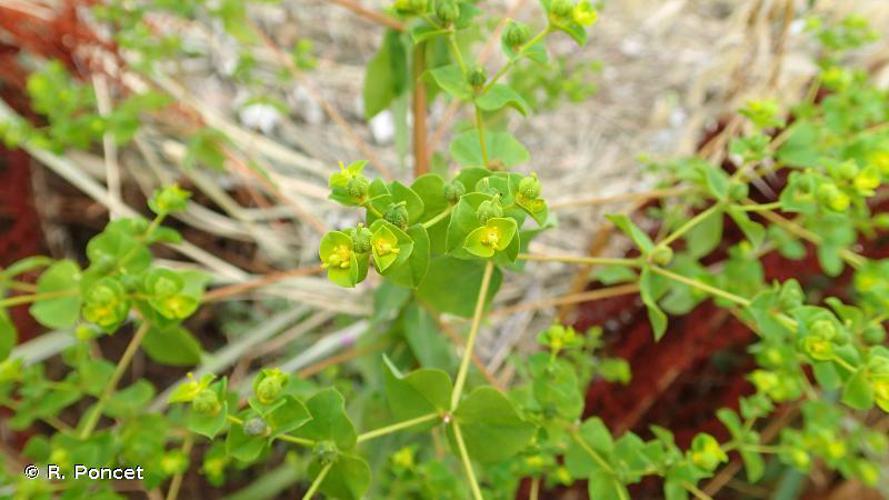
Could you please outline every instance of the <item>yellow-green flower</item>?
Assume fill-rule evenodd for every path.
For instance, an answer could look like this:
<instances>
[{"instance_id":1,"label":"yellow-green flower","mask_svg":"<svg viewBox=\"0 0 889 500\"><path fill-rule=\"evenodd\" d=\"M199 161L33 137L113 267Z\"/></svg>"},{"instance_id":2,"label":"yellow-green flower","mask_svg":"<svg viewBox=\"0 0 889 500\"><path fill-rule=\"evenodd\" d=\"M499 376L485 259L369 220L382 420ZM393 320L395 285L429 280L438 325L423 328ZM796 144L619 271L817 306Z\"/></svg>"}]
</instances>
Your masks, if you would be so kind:
<instances>
[{"instance_id":1,"label":"yellow-green flower","mask_svg":"<svg viewBox=\"0 0 889 500\"><path fill-rule=\"evenodd\" d=\"M869 166L857 173L853 179L853 183L858 192L867 196L873 195L875 189L880 185L881 177L879 169L875 166Z\"/></svg>"},{"instance_id":2,"label":"yellow-green flower","mask_svg":"<svg viewBox=\"0 0 889 500\"><path fill-rule=\"evenodd\" d=\"M884 411L889 412L889 377L877 379L872 381L872 387L875 401L880 408Z\"/></svg>"},{"instance_id":3,"label":"yellow-green flower","mask_svg":"<svg viewBox=\"0 0 889 500\"><path fill-rule=\"evenodd\" d=\"M598 13L593 7L591 3L587 0L582 0L574 6L572 13L572 17L574 21L582 26L590 26L596 22L598 17Z\"/></svg>"},{"instance_id":4,"label":"yellow-green flower","mask_svg":"<svg viewBox=\"0 0 889 500\"><path fill-rule=\"evenodd\" d=\"M345 233L338 231L331 231L324 235L321 241L319 251L322 267L327 269L329 279L340 286L349 287L354 287L358 279L358 266L356 257L353 251L352 239Z\"/></svg>"},{"instance_id":5,"label":"yellow-green flower","mask_svg":"<svg viewBox=\"0 0 889 500\"><path fill-rule=\"evenodd\" d=\"M808 336L800 340L800 346L802 351L814 360L823 361L827 361L833 359L834 355L833 345L831 341L822 337L814 336Z\"/></svg>"},{"instance_id":6,"label":"yellow-green flower","mask_svg":"<svg viewBox=\"0 0 889 500\"><path fill-rule=\"evenodd\" d=\"M113 330L126 319L131 304L126 295L126 290L120 282L110 277L105 277L93 284L84 294L84 303L82 311L83 317L88 321L97 325L107 331Z\"/></svg>"},{"instance_id":7,"label":"yellow-green flower","mask_svg":"<svg viewBox=\"0 0 889 500\"><path fill-rule=\"evenodd\" d=\"M508 218L500 218L497 217L488 219L485 225L475 229L467 236L464 248L470 253L479 257L488 258L492 257L496 252L505 250L509 245L515 236L517 231L517 225L514 219Z\"/></svg>"},{"instance_id":8,"label":"yellow-green flower","mask_svg":"<svg viewBox=\"0 0 889 500\"><path fill-rule=\"evenodd\" d=\"M688 456L689 460L696 466L707 471L711 471L715 470L719 463L728 461L727 455L721 448L717 440L708 434L700 433L694 437Z\"/></svg>"}]
</instances>

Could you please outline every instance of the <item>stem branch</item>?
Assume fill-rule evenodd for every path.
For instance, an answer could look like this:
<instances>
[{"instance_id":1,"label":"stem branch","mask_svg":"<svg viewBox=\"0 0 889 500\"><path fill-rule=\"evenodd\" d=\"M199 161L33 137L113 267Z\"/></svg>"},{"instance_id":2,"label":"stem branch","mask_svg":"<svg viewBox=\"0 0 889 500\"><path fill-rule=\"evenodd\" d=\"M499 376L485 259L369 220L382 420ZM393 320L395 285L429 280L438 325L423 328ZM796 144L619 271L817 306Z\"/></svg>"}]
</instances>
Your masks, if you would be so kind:
<instances>
[{"instance_id":1,"label":"stem branch","mask_svg":"<svg viewBox=\"0 0 889 500\"><path fill-rule=\"evenodd\" d=\"M476 337L478 332L493 271L494 266L493 261L488 260L486 265L477 300L470 331L465 348L452 394L451 403L452 410L456 408L460 398L466 379Z\"/></svg>"}]
</instances>

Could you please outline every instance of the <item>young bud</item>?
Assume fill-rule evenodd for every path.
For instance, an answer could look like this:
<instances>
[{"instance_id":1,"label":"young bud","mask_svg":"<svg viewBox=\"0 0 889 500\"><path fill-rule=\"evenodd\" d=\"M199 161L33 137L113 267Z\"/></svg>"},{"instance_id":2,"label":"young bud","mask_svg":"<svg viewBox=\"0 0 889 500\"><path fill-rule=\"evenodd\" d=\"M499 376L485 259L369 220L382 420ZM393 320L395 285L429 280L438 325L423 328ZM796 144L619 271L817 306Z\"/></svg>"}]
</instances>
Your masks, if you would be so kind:
<instances>
[{"instance_id":1,"label":"young bud","mask_svg":"<svg viewBox=\"0 0 889 500\"><path fill-rule=\"evenodd\" d=\"M541 192L541 186L536 174L537 173L532 173L531 175L523 178L520 182L518 188L519 193L525 198L529 200L533 200L538 198Z\"/></svg>"},{"instance_id":2,"label":"young bud","mask_svg":"<svg viewBox=\"0 0 889 500\"><path fill-rule=\"evenodd\" d=\"M446 200L451 204L456 204L460 198L466 191L464 184L460 181L455 179L444 186L444 195Z\"/></svg>"},{"instance_id":3,"label":"young bud","mask_svg":"<svg viewBox=\"0 0 889 500\"><path fill-rule=\"evenodd\" d=\"M350 197L357 203L363 202L368 193L370 182L365 176L359 174L358 176L353 177L347 182L346 189Z\"/></svg>"},{"instance_id":4,"label":"young bud","mask_svg":"<svg viewBox=\"0 0 889 500\"><path fill-rule=\"evenodd\" d=\"M847 210L850 204L850 200L848 196L839 189L836 185L830 183L826 183L819 186L817 194L819 202L832 211L843 212Z\"/></svg>"},{"instance_id":5,"label":"young bud","mask_svg":"<svg viewBox=\"0 0 889 500\"><path fill-rule=\"evenodd\" d=\"M221 405L216 392L208 388L203 389L197 394L192 402L192 406L195 413L208 416L214 416L218 414L221 409Z\"/></svg>"},{"instance_id":6,"label":"young bud","mask_svg":"<svg viewBox=\"0 0 889 500\"><path fill-rule=\"evenodd\" d=\"M327 464L335 460L339 454L336 446L333 442L327 441L318 441L312 449L314 455L317 456L322 464Z\"/></svg>"},{"instance_id":7,"label":"young bud","mask_svg":"<svg viewBox=\"0 0 889 500\"><path fill-rule=\"evenodd\" d=\"M858 173L858 168L855 162L851 160L847 161L828 164L827 170L831 177L842 180L852 180Z\"/></svg>"},{"instance_id":8,"label":"young bud","mask_svg":"<svg viewBox=\"0 0 889 500\"><path fill-rule=\"evenodd\" d=\"M406 206L406 202L402 202L391 204L384 215L384 219L394 225L402 229L406 229L409 221L409 215Z\"/></svg>"},{"instance_id":9,"label":"young bud","mask_svg":"<svg viewBox=\"0 0 889 500\"><path fill-rule=\"evenodd\" d=\"M490 218L498 218L503 216L503 211L498 196L493 199L481 202L476 212L478 219L481 224L486 224Z\"/></svg>"},{"instance_id":10,"label":"young bud","mask_svg":"<svg viewBox=\"0 0 889 500\"><path fill-rule=\"evenodd\" d=\"M417 15L422 14L427 11L428 4L427 0L395 0L393 6L396 11L404 15Z\"/></svg>"},{"instance_id":11,"label":"young bud","mask_svg":"<svg viewBox=\"0 0 889 500\"><path fill-rule=\"evenodd\" d=\"M248 436L261 436L267 433L268 427L265 421L261 417L257 416L249 419L244 423L243 427L244 433Z\"/></svg>"},{"instance_id":12,"label":"young bud","mask_svg":"<svg viewBox=\"0 0 889 500\"><path fill-rule=\"evenodd\" d=\"M729 198L733 201L740 201L744 199L748 196L749 192L749 187L746 183L738 182L730 184L728 192Z\"/></svg>"},{"instance_id":13,"label":"young bud","mask_svg":"<svg viewBox=\"0 0 889 500\"><path fill-rule=\"evenodd\" d=\"M672 260L674 255L673 250L668 246L660 245L653 249L650 255L650 261L655 264L659 266L665 266L669 265Z\"/></svg>"},{"instance_id":14,"label":"young bud","mask_svg":"<svg viewBox=\"0 0 889 500\"><path fill-rule=\"evenodd\" d=\"M436 3L436 8L435 12L437 17L445 24L450 24L456 21L460 15L460 11L459 4L454 0L438 0Z\"/></svg>"},{"instance_id":15,"label":"young bud","mask_svg":"<svg viewBox=\"0 0 889 500\"><path fill-rule=\"evenodd\" d=\"M368 228L360 224L352 233L353 247L353 251L357 253L366 253L370 251L372 245L371 241L373 234Z\"/></svg>"},{"instance_id":16,"label":"young bud","mask_svg":"<svg viewBox=\"0 0 889 500\"><path fill-rule=\"evenodd\" d=\"M467 81L473 88L478 89L483 87L487 80L487 75L485 71L482 67L477 67L472 69L467 76Z\"/></svg>"},{"instance_id":17,"label":"young bud","mask_svg":"<svg viewBox=\"0 0 889 500\"><path fill-rule=\"evenodd\" d=\"M525 24L512 20L510 20L503 32L502 39L503 43L508 47L515 49L525 44L530 39L531 35L529 27Z\"/></svg>"},{"instance_id":18,"label":"young bud","mask_svg":"<svg viewBox=\"0 0 889 500\"><path fill-rule=\"evenodd\" d=\"M567 18L571 17L574 9L574 4L572 0L553 0L550 4L550 13L555 16L561 18Z\"/></svg>"},{"instance_id":19,"label":"young bud","mask_svg":"<svg viewBox=\"0 0 889 500\"><path fill-rule=\"evenodd\" d=\"M148 202L149 208L158 215L164 215L175 212L180 212L185 210L191 193L180 188L177 184L174 184L155 191L152 197Z\"/></svg>"},{"instance_id":20,"label":"young bud","mask_svg":"<svg viewBox=\"0 0 889 500\"><path fill-rule=\"evenodd\" d=\"M278 399L282 392L283 388L287 383L289 376L277 368L274 369L263 369L254 381L254 392L259 402L266 405L273 403Z\"/></svg>"}]
</instances>

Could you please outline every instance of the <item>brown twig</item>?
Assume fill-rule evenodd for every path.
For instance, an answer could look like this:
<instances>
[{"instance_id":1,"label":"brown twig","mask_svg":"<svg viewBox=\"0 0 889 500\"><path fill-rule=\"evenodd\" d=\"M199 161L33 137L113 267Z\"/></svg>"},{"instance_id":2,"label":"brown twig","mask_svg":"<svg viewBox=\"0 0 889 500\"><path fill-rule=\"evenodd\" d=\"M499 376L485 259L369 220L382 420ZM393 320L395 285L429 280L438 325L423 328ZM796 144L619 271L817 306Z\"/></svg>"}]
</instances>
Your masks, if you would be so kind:
<instances>
[{"instance_id":1,"label":"brown twig","mask_svg":"<svg viewBox=\"0 0 889 500\"><path fill-rule=\"evenodd\" d=\"M392 179L392 173L366 141L360 136L336 108L331 105L297 67L292 59L263 31L254 25L253 31L259 35L264 43L279 61L291 74L294 78L302 83L303 87L312 99L319 103L325 112L356 146L361 153L380 173L387 180Z\"/></svg>"},{"instance_id":2,"label":"brown twig","mask_svg":"<svg viewBox=\"0 0 889 500\"><path fill-rule=\"evenodd\" d=\"M425 71L425 42L415 45L412 71L413 75L413 119L414 178L418 177L429 172L427 144L427 103L426 84L422 80L422 76Z\"/></svg>"},{"instance_id":3,"label":"brown twig","mask_svg":"<svg viewBox=\"0 0 889 500\"><path fill-rule=\"evenodd\" d=\"M639 291L639 285L635 283L631 283L577 293L573 293L557 297L546 298L497 309L490 313L488 317L494 317L503 316L525 311L541 309L555 306L588 302L623 295L633 294Z\"/></svg>"},{"instance_id":4,"label":"brown twig","mask_svg":"<svg viewBox=\"0 0 889 500\"><path fill-rule=\"evenodd\" d=\"M315 266L306 267L273 273L268 274L257 279L241 283L230 285L212 290L204 295L204 302L215 302L257 288L287 279L307 276L319 273L323 270L319 264Z\"/></svg>"},{"instance_id":5,"label":"brown twig","mask_svg":"<svg viewBox=\"0 0 889 500\"><path fill-rule=\"evenodd\" d=\"M351 11L360 17L385 27L398 31L404 31L405 27L401 22L385 14L367 8L353 0L330 0L331 2L339 5Z\"/></svg>"}]
</instances>

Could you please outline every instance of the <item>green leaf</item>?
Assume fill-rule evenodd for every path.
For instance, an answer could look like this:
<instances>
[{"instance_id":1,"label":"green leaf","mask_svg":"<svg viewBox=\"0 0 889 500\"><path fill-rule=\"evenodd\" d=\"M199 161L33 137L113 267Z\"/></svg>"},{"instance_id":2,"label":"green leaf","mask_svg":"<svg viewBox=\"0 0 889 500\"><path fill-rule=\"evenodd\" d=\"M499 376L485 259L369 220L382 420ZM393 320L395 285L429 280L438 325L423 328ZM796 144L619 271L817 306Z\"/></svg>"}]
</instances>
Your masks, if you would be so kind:
<instances>
[{"instance_id":1,"label":"green leaf","mask_svg":"<svg viewBox=\"0 0 889 500\"><path fill-rule=\"evenodd\" d=\"M17 331L6 310L0 308L0 361L5 360L9 355L17 343Z\"/></svg>"},{"instance_id":2,"label":"green leaf","mask_svg":"<svg viewBox=\"0 0 889 500\"><path fill-rule=\"evenodd\" d=\"M346 500L358 500L363 498L370 484L371 478L370 467L364 459L354 455L339 455L322 482L318 490L331 498ZM310 467L309 474L315 478L320 472L321 466L316 460Z\"/></svg>"},{"instance_id":3,"label":"green leaf","mask_svg":"<svg viewBox=\"0 0 889 500\"><path fill-rule=\"evenodd\" d=\"M450 30L438 28L428 25L420 25L410 30L411 37L414 44L418 44L429 39L448 34Z\"/></svg>"},{"instance_id":4,"label":"green leaf","mask_svg":"<svg viewBox=\"0 0 889 500\"><path fill-rule=\"evenodd\" d=\"M249 463L254 462L266 448L268 441L264 436L258 435L247 435L244 431L244 426L239 424L235 424L230 426L226 439L226 450L229 455L242 462Z\"/></svg>"},{"instance_id":5,"label":"green leaf","mask_svg":"<svg viewBox=\"0 0 889 500\"><path fill-rule=\"evenodd\" d=\"M654 244L648 235L632 222L629 216L625 214L610 214L606 216L619 230L629 236L634 243L640 250L643 254L649 254L654 247Z\"/></svg>"},{"instance_id":6,"label":"green leaf","mask_svg":"<svg viewBox=\"0 0 889 500\"><path fill-rule=\"evenodd\" d=\"M547 414L549 409L554 409L559 416L572 421L580 417L584 406L584 402L574 367L570 363L558 358L551 358L548 353L536 353L528 359L529 370L531 375L534 398Z\"/></svg>"},{"instance_id":7,"label":"green leaf","mask_svg":"<svg viewBox=\"0 0 889 500\"><path fill-rule=\"evenodd\" d=\"M439 329L435 319L424 309L415 302L407 306L401 320L402 331L406 341L420 365L425 368L436 368L447 371L452 370L456 365L452 347L444 335Z\"/></svg>"},{"instance_id":8,"label":"green leaf","mask_svg":"<svg viewBox=\"0 0 889 500\"><path fill-rule=\"evenodd\" d=\"M528 115L529 107L526 101L514 90L510 86L503 84L494 84L483 94L477 97L475 101L479 108L485 111L496 111L506 106L512 107L523 115Z\"/></svg>"},{"instance_id":9,"label":"green leaf","mask_svg":"<svg viewBox=\"0 0 889 500\"><path fill-rule=\"evenodd\" d=\"M101 274L117 271L127 274L136 274L148 268L152 260L152 255L146 246L137 239L147 227L142 227L145 220L118 219L107 226L104 231L90 240L87 245L87 255L91 263L90 271L95 270Z\"/></svg>"},{"instance_id":10,"label":"green leaf","mask_svg":"<svg viewBox=\"0 0 889 500\"><path fill-rule=\"evenodd\" d=\"M470 261L447 256L439 256L432 259L426 278L417 290L417 298L436 311L442 313L449 313L464 317L472 317L476 300L483 276L485 263L477 260ZM496 268L492 275L487 300L488 304L496 293L502 281L502 273ZM454 290L461 290L461 293L454 293Z\"/></svg>"},{"instance_id":11,"label":"green leaf","mask_svg":"<svg viewBox=\"0 0 889 500\"><path fill-rule=\"evenodd\" d=\"M723 214L721 210L715 210L686 233L685 239L689 253L694 257L702 257L708 254L718 246L722 239L724 218Z\"/></svg>"},{"instance_id":12,"label":"green leaf","mask_svg":"<svg viewBox=\"0 0 889 500\"><path fill-rule=\"evenodd\" d=\"M588 477L588 494L591 499L613 499L628 500L631 498L625 485L620 482L614 475L602 469L598 469L590 473Z\"/></svg>"},{"instance_id":13,"label":"green leaf","mask_svg":"<svg viewBox=\"0 0 889 500\"><path fill-rule=\"evenodd\" d=\"M446 372L438 369L424 368L416 370L404 375L396 368L388 357L384 355L384 362L386 369L385 384L387 400L394 416L397 421L403 421L429 414L435 412L444 412L449 409L451 392L453 388L450 377Z\"/></svg>"},{"instance_id":14,"label":"green leaf","mask_svg":"<svg viewBox=\"0 0 889 500\"><path fill-rule=\"evenodd\" d=\"M496 462L513 457L523 449L534 435L535 427L521 419L512 404L503 394L491 387L483 386L472 391L459 405L453 415L461 429L469 456L479 462ZM453 430L449 428L449 433L453 443Z\"/></svg>"},{"instance_id":15,"label":"green leaf","mask_svg":"<svg viewBox=\"0 0 889 500\"><path fill-rule=\"evenodd\" d=\"M172 366L194 366L200 363L203 350L199 342L189 331L180 325L178 324L163 328L153 325L143 340L142 346L146 354L154 361L161 364Z\"/></svg>"},{"instance_id":16,"label":"green leaf","mask_svg":"<svg viewBox=\"0 0 889 500\"><path fill-rule=\"evenodd\" d=\"M798 121L789 127L787 140L781 146L777 151L776 158L785 164L799 167L814 166L818 163L820 157L819 144L821 145L819 127L812 123L807 121Z\"/></svg>"},{"instance_id":17,"label":"green leaf","mask_svg":"<svg viewBox=\"0 0 889 500\"><path fill-rule=\"evenodd\" d=\"M313 418L308 409L302 402L290 395L285 395L278 400L269 411L265 412L265 420L272 432L271 437L274 437L291 432L307 423Z\"/></svg>"},{"instance_id":18,"label":"green leaf","mask_svg":"<svg viewBox=\"0 0 889 500\"><path fill-rule=\"evenodd\" d=\"M79 266L71 260L63 260L55 263L45 270L37 281L37 295L45 294L58 297L36 300L29 309L31 315L40 323L46 327L59 329L72 327L79 317L82 300L80 294L80 286L81 274Z\"/></svg>"},{"instance_id":19,"label":"green leaf","mask_svg":"<svg viewBox=\"0 0 889 500\"><path fill-rule=\"evenodd\" d=\"M413 241L413 247L408 259L402 264L396 265L386 273L386 277L394 283L410 288L417 288L422 282L428 271L431 252L431 245L429 236L425 227L420 224L416 224L408 229L406 234Z\"/></svg>"},{"instance_id":20,"label":"green leaf","mask_svg":"<svg viewBox=\"0 0 889 500\"><path fill-rule=\"evenodd\" d=\"M652 275L649 267L645 266L642 270L640 276L640 295L647 309L649 320L651 324L655 339L658 340L663 336L666 331L667 325L667 315L658 307L656 296L654 292L654 285L652 281Z\"/></svg>"},{"instance_id":21,"label":"green leaf","mask_svg":"<svg viewBox=\"0 0 889 500\"><path fill-rule=\"evenodd\" d=\"M439 87L454 98L461 100L469 100L472 95L472 89L464 77L460 68L456 65L452 64L431 69L428 73Z\"/></svg>"},{"instance_id":22,"label":"green leaf","mask_svg":"<svg viewBox=\"0 0 889 500\"><path fill-rule=\"evenodd\" d=\"M154 388L150 382L144 379L140 379L131 385L115 392L108 402L103 413L113 418L127 418L135 416L145 411L145 407L150 403L156 392ZM107 382L107 378L102 381Z\"/></svg>"},{"instance_id":23,"label":"green leaf","mask_svg":"<svg viewBox=\"0 0 889 500\"><path fill-rule=\"evenodd\" d=\"M387 29L380 49L368 63L365 76L363 96L366 120L372 118L389 106L393 100L404 92L407 86L407 71L406 50L397 31Z\"/></svg>"},{"instance_id":24,"label":"green leaf","mask_svg":"<svg viewBox=\"0 0 889 500\"><path fill-rule=\"evenodd\" d=\"M357 435L353 425L345 411L344 398L335 388L326 388L318 392L305 403L313 419L292 433L293 435L317 441L333 441L341 451L353 448L356 443Z\"/></svg>"},{"instance_id":25,"label":"green leaf","mask_svg":"<svg viewBox=\"0 0 889 500\"><path fill-rule=\"evenodd\" d=\"M592 471L605 470L603 464L608 464L611 460L614 449L614 443L611 433L599 417L591 417L582 423L575 437L570 443L565 452L565 466L572 475L578 477L584 477Z\"/></svg>"},{"instance_id":26,"label":"green leaf","mask_svg":"<svg viewBox=\"0 0 889 500\"><path fill-rule=\"evenodd\" d=\"M712 196L719 200L724 200L728 197L728 193L730 182L728 175L721 169L716 166L707 164L701 164L701 168L704 173L706 187Z\"/></svg>"},{"instance_id":27,"label":"green leaf","mask_svg":"<svg viewBox=\"0 0 889 500\"><path fill-rule=\"evenodd\" d=\"M445 210L449 205L445 198L444 191L445 182L443 178L436 174L426 174L415 179L411 186L411 190L419 196L423 204L424 210L417 220L417 222L425 222L435 217ZM447 218L441 220L444 222ZM439 222L436 225L443 223Z\"/></svg>"},{"instance_id":28,"label":"green leaf","mask_svg":"<svg viewBox=\"0 0 889 500\"><path fill-rule=\"evenodd\" d=\"M215 414L201 414L190 407L187 425L191 431L212 439L226 426L229 409L229 399L227 394L228 382L227 378L221 378L206 387L216 393L217 399L220 403L219 411ZM252 448L240 458L245 461L252 461L255 457L251 454L261 452L264 446L256 443L262 438L255 440L247 440L248 436L244 435L242 425L231 425L232 429L238 428L242 434L236 438L241 442L249 442ZM205 375L201 380L200 385L207 385L212 378Z\"/></svg>"},{"instance_id":29,"label":"green leaf","mask_svg":"<svg viewBox=\"0 0 889 500\"><path fill-rule=\"evenodd\" d=\"M485 140L489 163L500 165L506 168L510 168L525 163L530 160L530 153L513 135L505 131L495 131L485 130ZM449 150L455 161L462 166L474 166L481 167L485 166L482 155L478 133L476 129L471 129L456 135L450 145ZM468 188L473 184L467 184Z\"/></svg>"},{"instance_id":30,"label":"green leaf","mask_svg":"<svg viewBox=\"0 0 889 500\"><path fill-rule=\"evenodd\" d=\"M874 396L872 386L868 378L868 374L866 368L859 368L846 383L842 395L842 402L852 408L859 410L868 410L873 407L874 401Z\"/></svg>"},{"instance_id":31,"label":"green leaf","mask_svg":"<svg viewBox=\"0 0 889 500\"><path fill-rule=\"evenodd\" d=\"M729 207L727 211L730 216L742 231L747 239L748 239L755 249L761 246L765 238L766 231L764 227L760 224L751 220L747 213L735 207Z\"/></svg>"}]
</instances>

